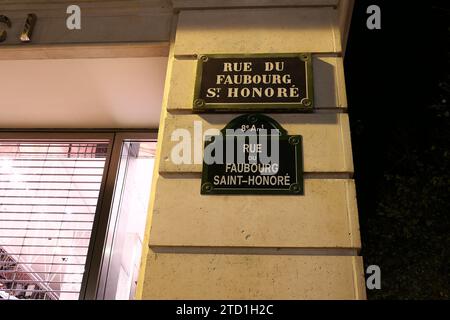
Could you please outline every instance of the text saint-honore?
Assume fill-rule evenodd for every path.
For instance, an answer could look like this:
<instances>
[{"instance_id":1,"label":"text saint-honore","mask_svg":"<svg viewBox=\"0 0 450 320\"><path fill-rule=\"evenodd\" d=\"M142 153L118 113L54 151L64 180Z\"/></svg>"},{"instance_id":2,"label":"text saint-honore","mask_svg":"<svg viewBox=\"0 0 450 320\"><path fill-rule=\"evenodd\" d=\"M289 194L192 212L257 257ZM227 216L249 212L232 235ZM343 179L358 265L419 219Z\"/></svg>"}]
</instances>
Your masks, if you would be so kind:
<instances>
[{"instance_id":1,"label":"text saint-honore","mask_svg":"<svg viewBox=\"0 0 450 320\"><path fill-rule=\"evenodd\" d=\"M291 183L291 177L287 174L283 176L277 176L278 169L279 165L277 163L269 164L256 164L243 163L239 164L233 163L229 163L225 165L225 175L214 175L213 182L214 186L246 185L251 186L289 186ZM239 175L239 173L245 173L250 175ZM236 176L232 174L236 172Z\"/></svg>"}]
</instances>

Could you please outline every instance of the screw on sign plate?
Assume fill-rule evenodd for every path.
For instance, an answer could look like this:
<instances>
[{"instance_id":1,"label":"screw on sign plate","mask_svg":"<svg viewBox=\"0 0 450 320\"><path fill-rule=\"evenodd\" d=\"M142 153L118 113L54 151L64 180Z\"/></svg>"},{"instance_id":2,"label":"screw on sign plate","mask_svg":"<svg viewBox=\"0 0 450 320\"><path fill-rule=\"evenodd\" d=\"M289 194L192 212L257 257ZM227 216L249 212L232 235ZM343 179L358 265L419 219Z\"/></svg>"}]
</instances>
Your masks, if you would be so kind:
<instances>
[{"instance_id":1,"label":"screw on sign plate","mask_svg":"<svg viewBox=\"0 0 450 320\"><path fill-rule=\"evenodd\" d=\"M196 99L194 102L195 107L204 107L205 105L205 101L202 99Z\"/></svg>"}]
</instances>

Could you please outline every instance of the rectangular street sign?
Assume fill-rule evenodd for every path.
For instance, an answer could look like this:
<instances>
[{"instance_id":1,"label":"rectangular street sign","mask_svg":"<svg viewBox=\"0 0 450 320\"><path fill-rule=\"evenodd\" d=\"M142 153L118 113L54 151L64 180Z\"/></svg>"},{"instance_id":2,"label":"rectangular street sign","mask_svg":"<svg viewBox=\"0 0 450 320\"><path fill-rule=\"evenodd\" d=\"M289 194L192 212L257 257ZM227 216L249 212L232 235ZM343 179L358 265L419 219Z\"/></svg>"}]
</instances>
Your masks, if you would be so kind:
<instances>
[{"instance_id":1,"label":"rectangular street sign","mask_svg":"<svg viewBox=\"0 0 450 320\"><path fill-rule=\"evenodd\" d=\"M296 111L305 112L312 111L314 102L313 93L312 70L312 58L310 53L298 53L300 54L254 55L203 55L198 58L197 75L194 96L193 107L196 112L221 111L233 112L250 111L269 111L276 112L287 111L291 112Z\"/></svg>"}]
</instances>

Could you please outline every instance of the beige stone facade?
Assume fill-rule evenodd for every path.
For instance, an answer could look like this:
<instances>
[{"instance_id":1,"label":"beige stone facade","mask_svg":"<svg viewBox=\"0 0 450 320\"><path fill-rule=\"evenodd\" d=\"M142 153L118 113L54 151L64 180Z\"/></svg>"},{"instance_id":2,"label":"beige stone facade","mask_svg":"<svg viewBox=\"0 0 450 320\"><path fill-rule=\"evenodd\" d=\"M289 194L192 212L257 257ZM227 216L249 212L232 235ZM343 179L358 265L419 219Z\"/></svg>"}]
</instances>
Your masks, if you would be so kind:
<instances>
[{"instance_id":1,"label":"beige stone facade","mask_svg":"<svg viewBox=\"0 0 450 320\"><path fill-rule=\"evenodd\" d=\"M213 1L178 1L179 11L173 25L171 45L159 137L159 149L156 167L147 236L149 246L141 270L139 298L150 299L365 299L362 258L357 255L361 246L354 183L352 179L353 167L347 106L342 58L347 22L351 5L345 1L331 3L324 1L291 1L278 5L257 5L250 1L247 7L235 7L236 2L214 8ZM171 160L170 153L175 142L171 141L171 132L177 128L184 128L193 133L194 121L200 122L204 130L212 128L221 129L237 114L194 114L192 106L196 68L196 56L212 54L293 53L297 52L313 52L314 84L316 107L314 114L270 114L291 134L302 134L304 143L305 196L224 195L211 197L200 195L201 164L176 165Z\"/></svg>"}]
</instances>

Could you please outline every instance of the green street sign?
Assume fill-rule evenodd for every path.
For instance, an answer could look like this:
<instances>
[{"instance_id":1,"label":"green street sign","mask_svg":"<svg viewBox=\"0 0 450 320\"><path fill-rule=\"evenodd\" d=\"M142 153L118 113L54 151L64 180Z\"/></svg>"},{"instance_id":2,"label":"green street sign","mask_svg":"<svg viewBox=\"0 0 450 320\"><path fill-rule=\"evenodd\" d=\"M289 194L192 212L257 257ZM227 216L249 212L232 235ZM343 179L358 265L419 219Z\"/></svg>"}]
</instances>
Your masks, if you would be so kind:
<instances>
[{"instance_id":1,"label":"green street sign","mask_svg":"<svg viewBox=\"0 0 450 320\"><path fill-rule=\"evenodd\" d=\"M201 189L201 195L233 194L303 195L304 191L303 178L303 166L302 137L298 135L290 135L273 119L263 114L251 114L240 116L234 119L222 130L220 135L207 137L205 144Z\"/></svg>"}]
</instances>

